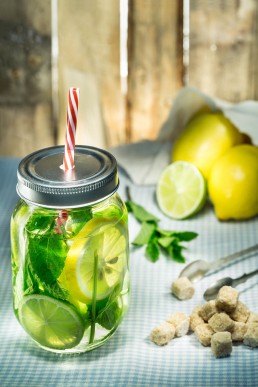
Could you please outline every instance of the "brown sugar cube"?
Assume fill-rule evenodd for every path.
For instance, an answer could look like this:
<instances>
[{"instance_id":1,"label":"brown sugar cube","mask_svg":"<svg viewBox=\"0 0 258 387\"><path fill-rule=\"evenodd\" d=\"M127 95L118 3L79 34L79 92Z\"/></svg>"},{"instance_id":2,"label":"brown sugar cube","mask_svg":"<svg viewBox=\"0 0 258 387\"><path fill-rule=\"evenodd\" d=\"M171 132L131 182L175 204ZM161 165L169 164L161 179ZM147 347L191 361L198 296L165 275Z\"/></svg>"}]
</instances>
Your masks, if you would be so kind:
<instances>
[{"instance_id":1,"label":"brown sugar cube","mask_svg":"<svg viewBox=\"0 0 258 387\"><path fill-rule=\"evenodd\" d=\"M175 328L173 325L166 322L163 322L152 330L150 336L150 340L154 342L156 344L160 346L166 345L170 341L174 338L175 334Z\"/></svg>"},{"instance_id":2,"label":"brown sugar cube","mask_svg":"<svg viewBox=\"0 0 258 387\"><path fill-rule=\"evenodd\" d=\"M258 324L258 314L253 312L250 312L250 314L247 320L247 324L254 323Z\"/></svg>"},{"instance_id":3,"label":"brown sugar cube","mask_svg":"<svg viewBox=\"0 0 258 387\"><path fill-rule=\"evenodd\" d=\"M253 347L258 347L258 324L256 323L251 323L247 325L247 330L244 336L244 341L243 339L244 344Z\"/></svg>"},{"instance_id":4,"label":"brown sugar cube","mask_svg":"<svg viewBox=\"0 0 258 387\"><path fill-rule=\"evenodd\" d=\"M226 313L222 312L220 313L216 313L210 318L208 322L211 328L216 332L220 332L227 331L231 332L232 331L234 326L234 322Z\"/></svg>"},{"instance_id":5,"label":"brown sugar cube","mask_svg":"<svg viewBox=\"0 0 258 387\"><path fill-rule=\"evenodd\" d=\"M204 304L201 308L199 312L200 317L202 317L205 322L209 322L208 321L214 314L218 312L218 309L217 311L215 300L212 300Z\"/></svg>"},{"instance_id":6,"label":"brown sugar cube","mask_svg":"<svg viewBox=\"0 0 258 387\"><path fill-rule=\"evenodd\" d=\"M236 307L234 311L230 313L229 314L232 320L240 322L246 322L250 314L250 312L248 308L247 308L245 304L244 304L240 301L238 301Z\"/></svg>"},{"instance_id":7,"label":"brown sugar cube","mask_svg":"<svg viewBox=\"0 0 258 387\"><path fill-rule=\"evenodd\" d=\"M206 323L202 323L204 324L198 324L200 325L196 326L195 331L194 330L196 336L200 342L203 346L209 346L211 342L211 338L214 333L214 332L210 326Z\"/></svg>"},{"instance_id":8,"label":"brown sugar cube","mask_svg":"<svg viewBox=\"0 0 258 387\"><path fill-rule=\"evenodd\" d=\"M232 342L233 341L243 341L245 333L246 333L247 329L247 324L246 324L242 322L235 322L234 325L233 329L231 333Z\"/></svg>"},{"instance_id":9,"label":"brown sugar cube","mask_svg":"<svg viewBox=\"0 0 258 387\"><path fill-rule=\"evenodd\" d=\"M173 282L171 288L172 294L173 294L180 300L186 300L192 298L195 290L190 280L186 277L179 277Z\"/></svg>"},{"instance_id":10,"label":"brown sugar cube","mask_svg":"<svg viewBox=\"0 0 258 387\"><path fill-rule=\"evenodd\" d=\"M211 348L214 355L217 358L225 357L230 355L232 351L232 343L231 334L228 332L217 332L216 334L215 332L211 339Z\"/></svg>"},{"instance_id":11,"label":"brown sugar cube","mask_svg":"<svg viewBox=\"0 0 258 387\"><path fill-rule=\"evenodd\" d=\"M236 308L238 300L239 294L237 290L229 286L223 286L219 291L219 292L216 299L216 304L217 308L223 311L230 312L231 312Z\"/></svg>"},{"instance_id":12,"label":"brown sugar cube","mask_svg":"<svg viewBox=\"0 0 258 387\"><path fill-rule=\"evenodd\" d=\"M200 309L201 311L202 306L199 306L195 307L190 317L190 330L195 331L195 328L199 325L204 323L205 322L201 316L199 314Z\"/></svg>"},{"instance_id":13,"label":"brown sugar cube","mask_svg":"<svg viewBox=\"0 0 258 387\"><path fill-rule=\"evenodd\" d=\"M167 321L169 323L174 325L175 329L175 335L178 337L180 337L187 334L189 330L190 320L191 319L182 312L177 312L173 314L172 314Z\"/></svg>"}]
</instances>

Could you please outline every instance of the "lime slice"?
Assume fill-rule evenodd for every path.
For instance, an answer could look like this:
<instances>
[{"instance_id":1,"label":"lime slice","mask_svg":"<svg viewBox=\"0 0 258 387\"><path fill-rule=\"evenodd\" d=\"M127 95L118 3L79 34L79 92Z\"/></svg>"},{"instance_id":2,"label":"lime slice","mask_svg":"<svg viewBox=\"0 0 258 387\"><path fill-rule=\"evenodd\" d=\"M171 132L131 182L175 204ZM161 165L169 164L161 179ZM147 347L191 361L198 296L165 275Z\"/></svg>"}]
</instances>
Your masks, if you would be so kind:
<instances>
[{"instance_id":1,"label":"lime slice","mask_svg":"<svg viewBox=\"0 0 258 387\"><path fill-rule=\"evenodd\" d=\"M62 350L75 347L81 340L84 332L84 328L82 320L73 308L62 302L43 295L30 295L25 298L19 308L18 314L20 322L26 331L36 342L45 347Z\"/></svg>"},{"instance_id":2,"label":"lime slice","mask_svg":"<svg viewBox=\"0 0 258 387\"><path fill-rule=\"evenodd\" d=\"M18 267L19 257L19 256L23 256L23 255L25 251L25 242L23 236L24 229L27 222L30 216L31 212L29 208L30 207L25 204L21 204L19 208L15 214L11 219L11 236L12 252L13 260Z\"/></svg>"},{"instance_id":3,"label":"lime slice","mask_svg":"<svg viewBox=\"0 0 258 387\"><path fill-rule=\"evenodd\" d=\"M126 228L114 218L110 220L98 217L90 220L81 230L76 237L69 250L67 256L64 269L59 278L59 279L69 291L72 298L87 303L91 303L94 291L95 284L96 300L100 300L108 296L121 279L125 269L127 244L126 239Z\"/></svg>"},{"instance_id":4,"label":"lime slice","mask_svg":"<svg viewBox=\"0 0 258 387\"><path fill-rule=\"evenodd\" d=\"M199 211L205 203L207 192L205 180L201 173L193 164L182 161L177 161L166 167L162 173L158 182L156 191L158 204L161 210L168 216L175 219L183 219L188 217Z\"/></svg>"}]
</instances>

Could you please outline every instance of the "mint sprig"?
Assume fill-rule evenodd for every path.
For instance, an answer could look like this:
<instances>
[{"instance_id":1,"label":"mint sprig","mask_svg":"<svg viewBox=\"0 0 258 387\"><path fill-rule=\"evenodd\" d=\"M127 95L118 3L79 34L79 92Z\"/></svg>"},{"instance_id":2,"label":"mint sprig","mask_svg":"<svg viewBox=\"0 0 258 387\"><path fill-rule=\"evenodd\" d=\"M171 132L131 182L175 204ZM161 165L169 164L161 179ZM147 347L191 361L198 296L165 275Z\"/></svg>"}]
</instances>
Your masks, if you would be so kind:
<instances>
[{"instance_id":1,"label":"mint sprig","mask_svg":"<svg viewBox=\"0 0 258 387\"><path fill-rule=\"evenodd\" d=\"M152 262L156 262L160 256L160 252L163 252L166 256L175 261L185 263L185 258L182 252L187 248L181 242L188 242L196 238L198 234L191 231L179 231L163 230L158 227L159 218L149 212L140 205L135 203L131 199L126 202L127 208L141 224L140 231L132 243L135 247L145 246L145 257Z\"/></svg>"},{"instance_id":2,"label":"mint sprig","mask_svg":"<svg viewBox=\"0 0 258 387\"><path fill-rule=\"evenodd\" d=\"M68 294L59 284L58 279L63 269L68 250L68 246L66 242L63 238L62 234L56 233L56 223L54 217L46 211L40 209L33 212L25 227L26 232L27 248L24 275L24 291L26 294L30 294L34 292L41 292L44 288L44 292L49 295L61 299L66 299Z\"/></svg>"}]
</instances>

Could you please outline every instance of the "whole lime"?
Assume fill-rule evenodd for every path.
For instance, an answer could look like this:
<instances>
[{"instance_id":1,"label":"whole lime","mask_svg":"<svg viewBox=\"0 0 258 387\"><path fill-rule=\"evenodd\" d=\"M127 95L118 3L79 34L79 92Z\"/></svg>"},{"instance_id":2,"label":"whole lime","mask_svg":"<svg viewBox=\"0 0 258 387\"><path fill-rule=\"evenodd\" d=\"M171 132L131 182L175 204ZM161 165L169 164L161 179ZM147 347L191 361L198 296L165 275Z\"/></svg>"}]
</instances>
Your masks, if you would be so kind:
<instances>
[{"instance_id":1,"label":"whole lime","mask_svg":"<svg viewBox=\"0 0 258 387\"><path fill-rule=\"evenodd\" d=\"M214 113L211 112L207 113L201 113L193 117L176 140L172 152L172 161L176 161L180 160L187 161L194 164L201 172L205 178L208 178L210 170L215 161L221 157L227 150L241 143L250 142L250 138L239 131L222 113L218 112Z\"/></svg>"},{"instance_id":2,"label":"whole lime","mask_svg":"<svg viewBox=\"0 0 258 387\"><path fill-rule=\"evenodd\" d=\"M174 219L184 219L200 211L206 202L207 192L207 184L202 174L193 164L183 161L177 161L166 167L163 171L158 182L156 190L157 200L159 207L164 214Z\"/></svg>"},{"instance_id":3,"label":"whole lime","mask_svg":"<svg viewBox=\"0 0 258 387\"><path fill-rule=\"evenodd\" d=\"M241 144L230 149L218 160L214 164L210 172L208 183L208 189L210 198L214 206L216 215L220 220L237 219L246 219L258 215L258 146Z\"/></svg>"}]
</instances>

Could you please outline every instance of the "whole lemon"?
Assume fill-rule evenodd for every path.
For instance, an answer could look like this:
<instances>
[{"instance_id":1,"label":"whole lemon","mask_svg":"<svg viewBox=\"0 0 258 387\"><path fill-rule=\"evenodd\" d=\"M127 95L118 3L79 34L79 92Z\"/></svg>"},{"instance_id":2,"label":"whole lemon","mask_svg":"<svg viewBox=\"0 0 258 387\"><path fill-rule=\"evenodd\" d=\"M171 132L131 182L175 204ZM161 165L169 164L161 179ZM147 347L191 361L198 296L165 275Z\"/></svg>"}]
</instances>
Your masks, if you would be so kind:
<instances>
[{"instance_id":1,"label":"whole lemon","mask_svg":"<svg viewBox=\"0 0 258 387\"><path fill-rule=\"evenodd\" d=\"M239 132L239 130L221 113L210 113L201 113L193 117L176 140L172 152L172 161L176 161L180 160L187 161L194 164L202 173L205 178L208 178L210 169L216 160L220 158L227 150L234 146L245 142L249 142L250 138Z\"/></svg>"},{"instance_id":2,"label":"whole lemon","mask_svg":"<svg viewBox=\"0 0 258 387\"><path fill-rule=\"evenodd\" d=\"M215 162L210 172L208 183L208 189L211 201L214 205L216 215L220 220L235 219L246 219L258 215L258 146L242 144L232 148L225 153L220 159Z\"/></svg>"}]
</instances>

